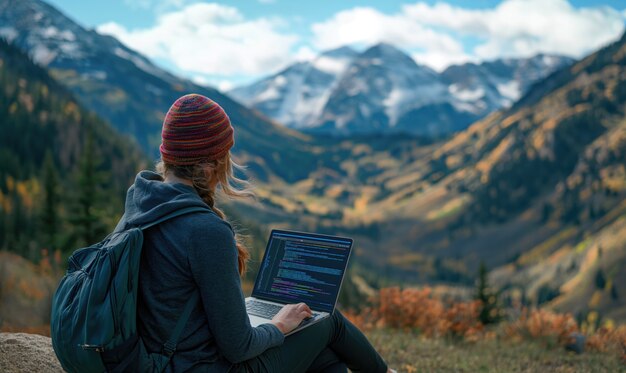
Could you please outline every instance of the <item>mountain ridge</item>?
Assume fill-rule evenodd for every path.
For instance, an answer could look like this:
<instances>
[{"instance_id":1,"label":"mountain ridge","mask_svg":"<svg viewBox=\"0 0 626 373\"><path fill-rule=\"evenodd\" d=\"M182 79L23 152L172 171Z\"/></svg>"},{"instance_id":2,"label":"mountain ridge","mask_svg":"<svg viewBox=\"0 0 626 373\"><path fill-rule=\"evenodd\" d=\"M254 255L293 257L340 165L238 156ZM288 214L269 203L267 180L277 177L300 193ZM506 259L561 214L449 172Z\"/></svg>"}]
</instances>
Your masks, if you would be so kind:
<instances>
[{"instance_id":1,"label":"mountain ridge","mask_svg":"<svg viewBox=\"0 0 626 373\"><path fill-rule=\"evenodd\" d=\"M464 128L472 122L498 109L508 107L522 95L532 84L555 70L572 62L570 58L542 54L529 58L512 58L450 66L440 73L416 63L408 55L389 43L378 43L359 53L355 52L351 61L339 75L318 80L313 87L303 83L296 66L313 66L315 62L298 62L273 75L269 76L249 85L235 88L229 91L236 99L274 119L283 125L308 131L347 136L360 132L380 134L391 131L404 132L435 137L452 133ZM308 105L305 96L312 91L318 96L314 105ZM285 82L292 82L290 91L281 90L279 86ZM299 115L302 107L306 107L306 115ZM420 84L428 84L433 89L428 89ZM375 83L381 79L386 79L386 83ZM364 88L369 94L359 94ZM318 58L329 52L322 52Z\"/></svg>"}]
</instances>

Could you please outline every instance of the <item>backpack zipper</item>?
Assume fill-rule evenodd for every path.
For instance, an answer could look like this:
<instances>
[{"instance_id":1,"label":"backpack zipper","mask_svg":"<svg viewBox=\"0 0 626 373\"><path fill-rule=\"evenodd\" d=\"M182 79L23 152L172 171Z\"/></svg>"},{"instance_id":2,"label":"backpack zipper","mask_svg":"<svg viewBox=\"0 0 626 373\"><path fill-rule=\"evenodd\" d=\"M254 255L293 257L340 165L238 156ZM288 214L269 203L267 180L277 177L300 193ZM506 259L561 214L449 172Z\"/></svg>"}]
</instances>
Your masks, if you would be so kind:
<instances>
[{"instance_id":1,"label":"backpack zipper","mask_svg":"<svg viewBox=\"0 0 626 373\"><path fill-rule=\"evenodd\" d=\"M104 347L100 345L94 345L85 344L81 345L78 346L85 350L89 350L101 353L102 352L104 352Z\"/></svg>"}]
</instances>

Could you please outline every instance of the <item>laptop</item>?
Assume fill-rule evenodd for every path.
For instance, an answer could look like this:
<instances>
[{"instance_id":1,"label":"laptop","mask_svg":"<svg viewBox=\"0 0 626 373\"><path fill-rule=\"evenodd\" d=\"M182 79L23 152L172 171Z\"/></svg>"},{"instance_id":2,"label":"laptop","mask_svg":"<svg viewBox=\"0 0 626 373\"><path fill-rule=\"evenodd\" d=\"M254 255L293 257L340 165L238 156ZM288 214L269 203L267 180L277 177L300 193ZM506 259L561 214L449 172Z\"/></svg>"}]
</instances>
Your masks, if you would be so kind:
<instances>
[{"instance_id":1,"label":"laptop","mask_svg":"<svg viewBox=\"0 0 626 373\"><path fill-rule=\"evenodd\" d=\"M307 304L313 312L313 317L304 320L297 328L285 335L290 335L306 328L332 315L334 311L353 245L353 239L326 235L282 230L272 230L251 296L246 299L247 314L253 327L269 322L284 305L303 302Z\"/></svg>"}]
</instances>

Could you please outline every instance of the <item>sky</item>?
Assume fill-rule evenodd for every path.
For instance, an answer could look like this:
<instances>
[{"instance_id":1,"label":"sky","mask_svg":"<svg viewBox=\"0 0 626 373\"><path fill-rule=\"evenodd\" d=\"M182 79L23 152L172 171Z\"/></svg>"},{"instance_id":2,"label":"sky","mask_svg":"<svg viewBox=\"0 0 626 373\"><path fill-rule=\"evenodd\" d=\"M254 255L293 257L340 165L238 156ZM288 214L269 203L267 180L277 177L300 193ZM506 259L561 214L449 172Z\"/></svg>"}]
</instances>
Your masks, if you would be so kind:
<instances>
[{"instance_id":1,"label":"sky","mask_svg":"<svg viewBox=\"0 0 626 373\"><path fill-rule=\"evenodd\" d=\"M529 57L540 53L557 54L580 58L616 39L624 32L626 17L626 3L622 0L490 0L466 1L328 0L305 1L287 0L235 0L216 2L197 0L114 0L91 2L80 0L46 0L82 25L116 37L129 47L145 55L158 65L201 84L207 84L224 90L251 83L263 77L277 72L294 62L312 59L321 52L347 45L361 50L380 42L390 43L406 52L418 63L440 71L450 65L512 57Z\"/></svg>"}]
</instances>

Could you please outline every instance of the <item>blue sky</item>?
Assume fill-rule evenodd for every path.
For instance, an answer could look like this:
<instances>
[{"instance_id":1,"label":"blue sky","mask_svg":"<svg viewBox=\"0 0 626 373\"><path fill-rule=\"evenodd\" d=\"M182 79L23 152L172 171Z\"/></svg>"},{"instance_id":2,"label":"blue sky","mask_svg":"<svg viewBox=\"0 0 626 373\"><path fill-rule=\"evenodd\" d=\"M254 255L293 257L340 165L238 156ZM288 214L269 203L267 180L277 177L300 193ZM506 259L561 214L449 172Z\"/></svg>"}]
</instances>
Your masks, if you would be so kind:
<instances>
[{"instance_id":1,"label":"blue sky","mask_svg":"<svg viewBox=\"0 0 626 373\"><path fill-rule=\"evenodd\" d=\"M321 51L345 45L363 48L382 41L392 43L407 52L419 63L441 70L451 64L507 57L525 57L540 53L563 54L578 58L617 38L623 32L626 19L626 1L561 0L399 1L391 0L343 1L237 0L214 2L195 0L109 0L105 2L89 2L81 0L47 0L80 24L115 36L130 47L146 55L159 65L196 81L227 89L233 86L247 83L278 70L296 61L314 58Z\"/></svg>"}]
</instances>

